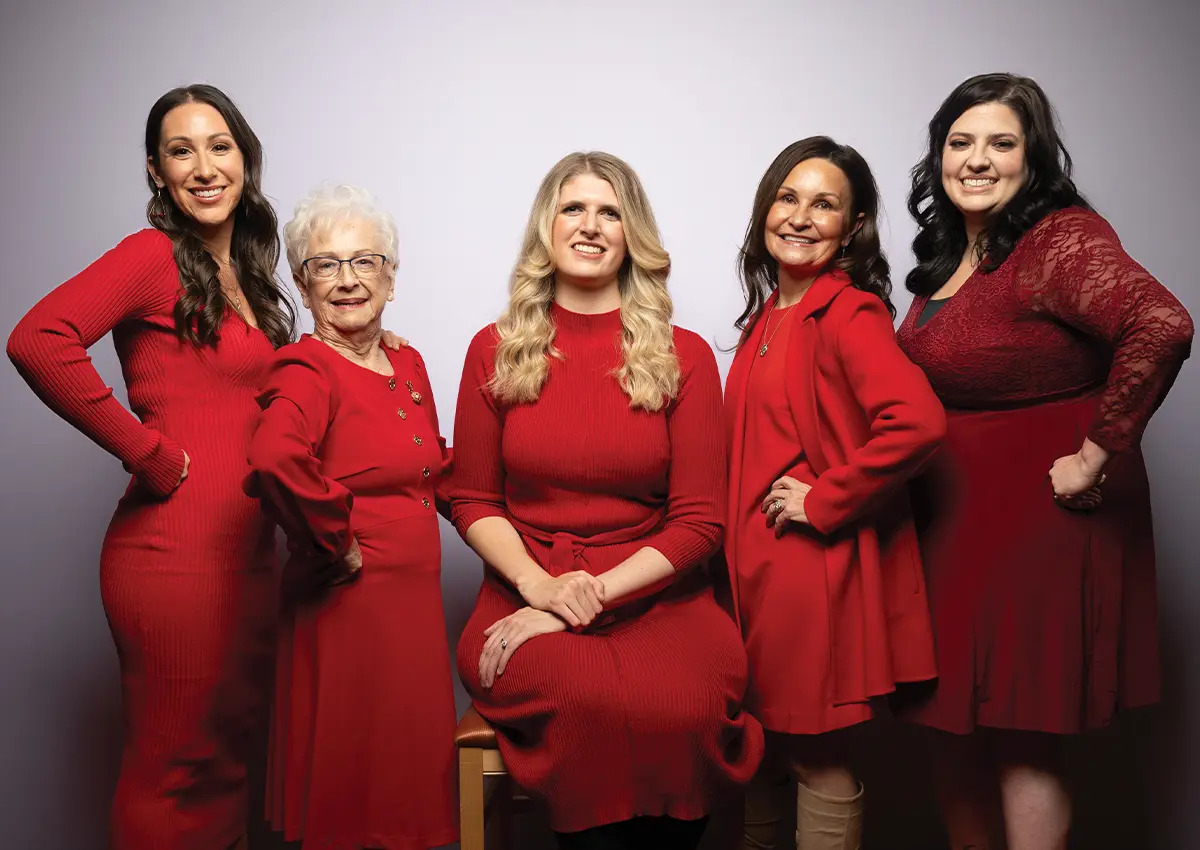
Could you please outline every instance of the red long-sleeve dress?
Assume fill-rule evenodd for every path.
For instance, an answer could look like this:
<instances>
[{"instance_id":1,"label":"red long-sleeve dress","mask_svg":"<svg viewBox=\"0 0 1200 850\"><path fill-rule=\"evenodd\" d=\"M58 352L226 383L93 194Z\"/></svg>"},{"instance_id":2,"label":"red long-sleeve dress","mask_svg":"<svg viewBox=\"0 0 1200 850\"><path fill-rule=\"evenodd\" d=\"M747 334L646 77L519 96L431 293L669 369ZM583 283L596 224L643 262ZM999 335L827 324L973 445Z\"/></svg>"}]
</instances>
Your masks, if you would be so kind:
<instances>
[{"instance_id":1,"label":"red long-sleeve dress","mask_svg":"<svg viewBox=\"0 0 1200 850\"><path fill-rule=\"evenodd\" d=\"M499 404L486 387L494 363L495 331L491 326L478 333L469 347L460 390L455 430L455 469L451 489L453 519L461 534L484 517L506 517L517 527L532 557L552 576L579 569L600 575L648 545L672 562L678 578L664 590L606 612L584 632L537 636L521 646L490 690L479 686L478 667L487 626L525 606L517 592L489 566L474 610L458 645L458 670L480 713L497 726L500 749L512 778L547 804L552 828L567 833L644 814L696 819L752 776L763 754L762 727L740 709L747 676L746 659L734 622L715 602L703 563L720 546L725 483L719 378L712 352L699 336L676 328L675 342L683 373L678 397L659 413L633 410L612 373L620 364L621 313L578 315L554 305L555 345L565 357L551 360L549 377L536 403L514 405Z\"/></svg>"},{"instance_id":2,"label":"red long-sleeve dress","mask_svg":"<svg viewBox=\"0 0 1200 850\"><path fill-rule=\"evenodd\" d=\"M198 347L177 338L173 310L181 291L170 239L156 230L144 230L131 236L39 302L19 323L8 340L8 354L44 403L121 461L134 474L109 526L101 553L101 594L120 660L125 734L120 773L112 811L111 840L114 850L225 850L245 831L247 814L245 761L264 713L269 681L276 603L272 531L257 503L242 492L246 451L259 410L254 397L274 350L264 334L228 312L217 345ZM92 366L85 350L111 330L122 367L132 413L123 407ZM177 487L186 451L190 461L187 478Z\"/></svg>"},{"instance_id":3,"label":"red long-sleeve dress","mask_svg":"<svg viewBox=\"0 0 1200 850\"><path fill-rule=\"evenodd\" d=\"M945 415L927 380L897 347L890 315L879 297L854 288L846 274L834 273L819 277L795 307L771 314L778 297L773 294L752 322L731 367L726 386L726 418L730 441L730 509L725 551L751 672L747 708L770 730L793 734L819 734L867 720L873 715L868 700L894 691L897 683L929 680L936 676L932 627L905 484L933 454L945 429ZM804 501L809 524L792 523L779 539L760 508L773 483L784 474L812 486ZM769 340L767 354L759 356L763 340Z\"/></svg>"},{"instance_id":4,"label":"red long-sleeve dress","mask_svg":"<svg viewBox=\"0 0 1200 850\"><path fill-rule=\"evenodd\" d=\"M259 401L264 410L251 443L248 491L261 495L265 507L287 533L291 557L285 571L268 782L268 815L287 840L303 839L304 850L420 850L457 841L454 743L456 717L440 585L441 553L435 494L448 458L423 360L413 348L386 352L394 373L390 378L357 365L312 336L280 349ZM364 562L358 579L312 599L310 577L313 567L340 559L356 537Z\"/></svg>"},{"instance_id":5,"label":"red long-sleeve dress","mask_svg":"<svg viewBox=\"0 0 1200 850\"><path fill-rule=\"evenodd\" d=\"M918 322L928 298L916 298L898 334L903 349L926 373L948 412L948 433L942 448L913 490L933 616L940 678L934 698L914 711L915 720L950 732L967 733L977 725L1068 734L1107 724L1117 709L1153 703L1159 696L1155 564L1148 481L1139 442L1148 420L1166 394L1190 348L1194 325L1181 303L1126 254L1110 225L1093 212L1072 208L1050 214L1027 233L996 272L975 274L924 325ZM1078 452L1085 436L1111 453L1101 507L1090 512L1073 512L1054 502L1048 472L1055 459Z\"/></svg>"}]
</instances>

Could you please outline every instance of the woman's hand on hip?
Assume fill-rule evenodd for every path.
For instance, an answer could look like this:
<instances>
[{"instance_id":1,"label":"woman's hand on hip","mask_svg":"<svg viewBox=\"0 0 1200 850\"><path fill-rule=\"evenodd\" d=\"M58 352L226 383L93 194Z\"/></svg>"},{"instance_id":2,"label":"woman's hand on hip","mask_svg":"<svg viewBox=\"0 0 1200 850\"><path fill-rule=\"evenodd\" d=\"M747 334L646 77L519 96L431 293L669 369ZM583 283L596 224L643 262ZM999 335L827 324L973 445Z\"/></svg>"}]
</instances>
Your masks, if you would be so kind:
<instances>
[{"instance_id":1,"label":"woman's hand on hip","mask_svg":"<svg viewBox=\"0 0 1200 850\"><path fill-rule=\"evenodd\" d=\"M498 621L483 632L487 639L480 657L479 672L481 687L490 688L498 677L503 674L509 661L520 646L531 638L541 635L565 631L567 623L553 614L527 606Z\"/></svg>"},{"instance_id":2,"label":"woman's hand on hip","mask_svg":"<svg viewBox=\"0 0 1200 850\"><path fill-rule=\"evenodd\" d=\"M587 626L603 611L605 592L603 581L584 571L574 571L555 577L546 577L519 589L523 598L530 607L555 615L573 628Z\"/></svg>"},{"instance_id":3,"label":"woman's hand on hip","mask_svg":"<svg viewBox=\"0 0 1200 850\"><path fill-rule=\"evenodd\" d=\"M1076 510L1089 510L1098 507L1102 502L1102 497L1099 487L1104 481L1106 477L1102 472L1086 463L1081 452L1059 458L1054 462L1049 472L1054 500L1063 507Z\"/></svg>"},{"instance_id":4,"label":"woman's hand on hip","mask_svg":"<svg viewBox=\"0 0 1200 850\"><path fill-rule=\"evenodd\" d=\"M328 587L336 586L353 582L359 577L362 567L362 556L360 547L356 536L352 536L346 553L338 560L332 563L333 571L328 580Z\"/></svg>"},{"instance_id":5,"label":"woman's hand on hip","mask_svg":"<svg viewBox=\"0 0 1200 850\"><path fill-rule=\"evenodd\" d=\"M810 525L805 509L805 499L812 486L787 476L783 476L773 483L771 490L761 505L761 510L766 514L768 526L774 526L776 538L783 534L788 521Z\"/></svg>"}]
</instances>

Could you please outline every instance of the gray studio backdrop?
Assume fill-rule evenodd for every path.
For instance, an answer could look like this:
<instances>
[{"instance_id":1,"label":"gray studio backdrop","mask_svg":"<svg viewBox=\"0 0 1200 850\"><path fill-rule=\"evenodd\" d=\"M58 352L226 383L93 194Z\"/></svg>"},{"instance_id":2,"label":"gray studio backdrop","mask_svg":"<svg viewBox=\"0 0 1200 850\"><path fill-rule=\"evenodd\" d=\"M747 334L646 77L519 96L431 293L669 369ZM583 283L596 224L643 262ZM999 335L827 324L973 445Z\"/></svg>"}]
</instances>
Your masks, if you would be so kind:
<instances>
[{"instance_id":1,"label":"gray studio backdrop","mask_svg":"<svg viewBox=\"0 0 1200 850\"><path fill-rule=\"evenodd\" d=\"M1200 185L1200 103L1192 87L1200 75L1200 11L1184 0L1012 0L1006 3L611 0L592 4L545 2L372 2L368 0L180 3L173 0L9 0L0 14L0 183L8 199L0 232L0 332L4 337L31 304L145 222L140 132L150 103L170 86L207 80L237 100L266 147L265 189L285 222L296 200L321 179L358 182L374 190L397 216L401 237L398 295L384 319L423 351L448 433L466 343L503 307L506 281L536 185L549 166L569 150L599 148L625 157L643 177L672 257L677 322L727 347L740 303L733 263L758 178L783 145L820 132L859 147L877 173L887 211L884 233L903 310L912 226L904 207L908 171L922 151L923 126L951 87L972 73L1008 69L1037 77L1058 106L1083 190L1115 226L1129 250L1200 316L1193 230ZM102 535L125 479L119 464L45 410L6 362L0 366L4 562L0 597L0 846L39 850L99 850L121 737L117 668L98 594L97 562ZM1200 618L1196 618L1195 491L1200 465L1193 443L1200 392L1200 362L1191 362L1147 433L1160 561L1166 705L1093 740L1073 756L1081 848L1195 847L1200 786ZM921 749L898 732L866 738L863 751L872 804L871 845L878 848L931 847L939 830L923 779ZM479 563L444 525L445 601L452 641L468 615L481 574ZM91 351L106 380L122 386L111 344L106 339Z\"/></svg>"}]
</instances>

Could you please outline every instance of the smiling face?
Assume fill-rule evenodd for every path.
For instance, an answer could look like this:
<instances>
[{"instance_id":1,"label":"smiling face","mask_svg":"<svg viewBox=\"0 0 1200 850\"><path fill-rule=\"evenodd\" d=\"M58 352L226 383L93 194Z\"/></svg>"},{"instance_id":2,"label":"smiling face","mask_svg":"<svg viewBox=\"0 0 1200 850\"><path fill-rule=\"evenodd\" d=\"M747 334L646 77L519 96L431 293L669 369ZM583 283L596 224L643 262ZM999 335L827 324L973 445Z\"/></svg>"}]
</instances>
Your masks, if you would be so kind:
<instances>
[{"instance_id":1,"label":"smiling face","mask_svg":"<svg viewBox=\"0 0 1200 850\"><path fill-rule=\"evenodd\" d=\"M852 236L855 223L851 188L844 172L828 160L814 157L800 162L789 173L778 190L766 217L764 237L767 251L779 266L780 274L799 280L817 275L834 262L842 248Z\"/></svg>"},{"instance_id":2,"label":"smiling face","mask_svg":"<svg viewBox=\"0 0 1200 850\"><path fill-rule=\"evenodd\" d=\"M950 200L963 215L969 225L983 226L1019 192L1027 180L1024 130L1017 114L1007 105L996 102L979 105L966 110L951 126L942 151L942 186Z\"/></svg>"},{"instance_id":3,"label":"smiling face","mask_svg":"<svg viewBox=\"0 0 1200 850\"><path fill-rule=\"evenodd\" d=\"M626 246L619 201L611 184L593 174L582 174L565 182L561 188L552 228L551 241L556 283L595 291L617 286L617 275L626 256Z\"/></svg>"},{"instance_id":4,"label":"smiling face","mask_svg":"<svg viewBox=\"0 0 1200 850\"><path fill-rule=\"evenodd\" d=\"M312 313L316 335L321 338L350 340L367 333L377 333L381 327L381 316L386 303L394 297L395 261L390 256L373 275L373 265L379 262L368 255L383 254L383 241L375 225L359 218L315 229L309 236L303 270L295 279L304 304ZM333 261L356 261L339 263L333 277L326 279L317 276L322 268L333 269Z\"/></svg>"},{"instance_id":5,"label":"smiling face","mask_svg":"<svg viewBox=\"0 0 1200 850\"><path fill-rule=\"evenodd\" d=\"M215 108L205 103L191 102L176 107L165 115L160 126L157 163L151 157L146 164L156 185L169 195L177 208L196 222L201 233L208 234L232 227L234 213L242 196L245 178L243 157L225 120Z\"/></svg>"}]
</instances>

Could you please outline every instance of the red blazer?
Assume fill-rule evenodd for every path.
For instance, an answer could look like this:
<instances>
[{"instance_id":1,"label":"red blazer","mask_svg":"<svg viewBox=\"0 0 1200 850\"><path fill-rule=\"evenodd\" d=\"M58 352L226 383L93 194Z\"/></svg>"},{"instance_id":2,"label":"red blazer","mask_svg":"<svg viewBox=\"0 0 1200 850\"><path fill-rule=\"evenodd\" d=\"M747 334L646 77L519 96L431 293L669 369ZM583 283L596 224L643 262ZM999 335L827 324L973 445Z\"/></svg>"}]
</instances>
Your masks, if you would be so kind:
<instances>
[{"instance_id":1,"label":"red blazer","mask_svg":"<svg viewBox=\"0 0 1200 850\"><path fill-rule=\"evenodd\" d=\"M825 555L830 612L830 651L834 669L833 704L856 703L894 690L895 683L936 678L933 641L923 573L905 483L930 459L945 431L945 414L923 373L898 348L890 315L878 297L854 288L845 273L837 272L818 277L801 301L788 342L786 396L808 463L816 476L805 503L809 523L827 539ZM753 350L740 348L727 376L726 403L731 482L741 475L745 432L745 392ZM726 551L736 611L738 604L736 534L726 534ZM756 323L774 307L775 292L752 322ZM730 505L730 529L739 506Z\"/></svg>"}]
</instances>

